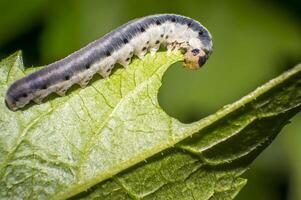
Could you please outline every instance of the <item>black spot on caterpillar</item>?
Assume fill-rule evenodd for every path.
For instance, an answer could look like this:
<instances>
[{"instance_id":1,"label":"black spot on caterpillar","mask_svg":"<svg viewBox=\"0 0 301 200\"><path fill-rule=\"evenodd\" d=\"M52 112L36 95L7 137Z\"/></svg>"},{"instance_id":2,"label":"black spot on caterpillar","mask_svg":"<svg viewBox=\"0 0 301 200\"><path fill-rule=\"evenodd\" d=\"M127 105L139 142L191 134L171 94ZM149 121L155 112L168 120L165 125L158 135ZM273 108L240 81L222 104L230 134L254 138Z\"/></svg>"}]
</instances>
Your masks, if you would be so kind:
<instances>
[{"instance_id":1,"label":"black spot on caterpillar","mask_svg":"<svg viewBox=\"0 0 301 200\"><path fill-rule=\"evenodd\" d=\"M82 87L85 87L94 74L98 73L104 77L108 77L111 72L114 65L118 63L126 67L129 63L134 55L142 59L148 49L152 55L159 49L160 45L167 47L167 51L178 50L182 50L185 54L184 66L191 69L199 69L207 60L212 51L212 38L208 30L198 22L188 17L172 14L160 14L158 15L153 15L133 20L125 24L63 59L48 65L44 68L25 77L13 83L8 89L6 95L5 102L8 108L12 110L16 110L23 107L31 101L41 103L45 97L54 92L62 96L73 84L78 84Z\"/></svg>"}]
</instances>

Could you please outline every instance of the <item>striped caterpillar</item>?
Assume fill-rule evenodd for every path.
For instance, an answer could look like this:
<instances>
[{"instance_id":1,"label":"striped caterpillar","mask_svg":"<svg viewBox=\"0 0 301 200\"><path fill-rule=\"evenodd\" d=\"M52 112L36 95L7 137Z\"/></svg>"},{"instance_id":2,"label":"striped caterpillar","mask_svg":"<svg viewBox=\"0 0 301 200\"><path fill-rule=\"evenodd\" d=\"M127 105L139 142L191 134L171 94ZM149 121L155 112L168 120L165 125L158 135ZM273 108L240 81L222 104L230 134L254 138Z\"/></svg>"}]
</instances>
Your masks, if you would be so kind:
<instances>
[{"instance_id":1,"label":"striped caterpillar","mask_svg":"<svg viewBox=\"0 0 301 200\"><path fill-rule=\"evenodd\" d=\"M181 50L184 54L184 66L190 69L198 69L205 63L212 51L212 39L208 30L198 22L187 17L173 14L159 14L145 17L133 20L125 24L63 59L53 63L42 69L14 82L9 88L6 93L5 102L8 108L12 110L16 110L23 107L32 100L36 103L40 104L45 97L54 92L61 96L65 95L65 93L73 84L79 84L82 88L86 86L94 74L98 73L105 78L109 76L114 65L118 63L125 67L129 65L134 54L141 59L149 51L152 55L158 50L161 45L167 48L168 53L175 50Z\"/></svg>"}]
</instances>

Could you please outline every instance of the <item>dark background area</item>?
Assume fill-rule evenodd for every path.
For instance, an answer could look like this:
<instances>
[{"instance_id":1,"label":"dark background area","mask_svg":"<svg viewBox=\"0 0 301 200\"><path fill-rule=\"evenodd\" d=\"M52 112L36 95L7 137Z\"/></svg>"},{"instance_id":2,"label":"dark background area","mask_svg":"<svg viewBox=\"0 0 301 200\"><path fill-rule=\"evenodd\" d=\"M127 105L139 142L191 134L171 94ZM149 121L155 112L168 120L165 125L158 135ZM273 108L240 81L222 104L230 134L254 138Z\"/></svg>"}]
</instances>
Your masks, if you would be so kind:
<instances>
[{"instance_id":1,"label":"dark background area","mask_svg":"<svg viewBox=\"0 0 301 200\"><path fill-rule=\"evenodd\" d=\"M223 106L239 99L270 79L301 62L301 0L270 0L266 1L254 0L205 1L199 0L150 1L120 0L8 0L0 0L0 59L4 58L18 50L22 50L26 67L42 66L62 58L131 19L151 14L162 13L175 13L185 15L198 20L210 30L214 39L214 52L208 63L200 71L191 71L184 69L178 64L170 68L165 75L163 85L160 90L159 99L161 105L167 113L183 122L190 122L195 121L214 112ZM272 200L301 199L301 122L300 113L282 132L267 150L252 164L251 169L243 176L250 180L237 198L243 200L254 199L261 200L274 199Z\"/></svg>"}]
</instances>

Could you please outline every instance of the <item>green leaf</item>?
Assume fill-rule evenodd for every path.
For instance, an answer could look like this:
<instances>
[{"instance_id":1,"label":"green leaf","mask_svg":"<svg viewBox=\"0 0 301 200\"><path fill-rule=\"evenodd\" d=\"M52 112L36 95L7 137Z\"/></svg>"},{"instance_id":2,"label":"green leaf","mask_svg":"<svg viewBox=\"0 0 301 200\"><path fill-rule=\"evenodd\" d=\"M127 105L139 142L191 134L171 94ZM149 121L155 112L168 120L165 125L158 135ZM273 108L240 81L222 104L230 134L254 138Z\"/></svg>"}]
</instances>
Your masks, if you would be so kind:
<instances>
[{"instance_id":1,"label":"green leaf","mask_svg":"<svg viewBox=\"0 0 301 200\"><path fill-rule=\"evenodd\" d=\"M167 53L161 52L153 56L149 55L143 60L135 59L127 69L118 68L108 80L96 77L86 89L75 87L65 97L59 98L53 96L41 105L31 105L22 110L15 112L8 110L4 104L4 95L8 85L34 69L23 69L21 54L17 52L0 63L0 141L0 198L45 199L64 199L70 197L91 199L95 198L104 199L232 199L246 183L240 176L255 158L276 136L279 132L301 108L301 65L271 81L235 103L226 106L214 114L192 124L184 124L166 114L159 106L157 96L163 74L170 65L183 59L180 53L168 56Z\"/></svg>"}]
</instances>

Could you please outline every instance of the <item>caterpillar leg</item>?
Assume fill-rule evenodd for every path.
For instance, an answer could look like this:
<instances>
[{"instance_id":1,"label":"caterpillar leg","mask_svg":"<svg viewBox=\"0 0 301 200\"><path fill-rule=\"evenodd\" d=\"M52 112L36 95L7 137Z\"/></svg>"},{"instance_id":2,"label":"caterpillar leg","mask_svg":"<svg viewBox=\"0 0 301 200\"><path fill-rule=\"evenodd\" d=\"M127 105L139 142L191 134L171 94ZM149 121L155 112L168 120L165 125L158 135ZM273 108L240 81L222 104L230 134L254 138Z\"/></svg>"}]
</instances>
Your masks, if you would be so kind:
<instances>
[{"instance_id":1,"label":"caterpillar leg","mask_svg":"<svg viewBox=\"0 0 301 200\"><path fill-rule=\"evenodd\" d=\"M41 97L37 97L32 100L37 104L42 104L42 102L44 98Z\"/></svg>"},{"instance_id":2,"label":"caterpillar leg","mask_svg":"<svg viewBox=\"0 0 301 200\"><path fill-rule=\"evenodd\" d=\"M92 75L88 76L87 76L83 78L79 81L79 84L81 88L85 88L89 83L89 82L92 78Z\"/></svg>"},{"instance_id":3,"label":"caterpillar leg","mask_svg":"<svg viewBox=\"0 0 301 200\"><path fill-rule=\"evenodd\" d=\"M66 90L67 89L63 88L55 92L57 95L61 96L65 96Z\"/></svg>"}]
</instances>

